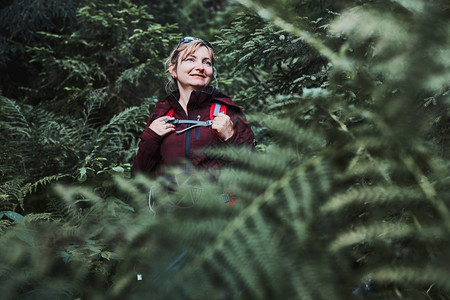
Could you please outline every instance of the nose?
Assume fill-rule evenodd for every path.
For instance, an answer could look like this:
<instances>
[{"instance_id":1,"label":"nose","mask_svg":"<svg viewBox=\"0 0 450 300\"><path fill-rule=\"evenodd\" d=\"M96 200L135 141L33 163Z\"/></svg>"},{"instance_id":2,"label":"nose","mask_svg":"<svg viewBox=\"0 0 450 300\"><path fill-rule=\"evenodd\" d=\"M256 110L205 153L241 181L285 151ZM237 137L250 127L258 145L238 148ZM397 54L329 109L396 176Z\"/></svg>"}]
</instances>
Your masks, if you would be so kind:
<instances>
[{"instance_id":1,"label":"nose","mask_svg":"<svg viewBox=\"0 0 450 300\"><path fill-rule=\"evenodd\" d=\"M199 61L198 61L195 66L197 70L202 71L204 70L204 66L203 62Z\"/></svg>"}]
</instances>

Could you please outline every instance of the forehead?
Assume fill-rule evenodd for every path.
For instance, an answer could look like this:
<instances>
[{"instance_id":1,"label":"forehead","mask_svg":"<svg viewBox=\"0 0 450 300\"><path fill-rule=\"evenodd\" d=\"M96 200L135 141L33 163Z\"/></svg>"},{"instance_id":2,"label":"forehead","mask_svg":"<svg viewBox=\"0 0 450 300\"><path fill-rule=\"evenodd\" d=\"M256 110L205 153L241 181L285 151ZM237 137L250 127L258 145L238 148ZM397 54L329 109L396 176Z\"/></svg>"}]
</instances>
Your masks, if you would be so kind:
<instances>
[{"instance_id":1,"label":"forehead","mask_svg":"<svg viewBox=\"0 0 450 300\"><path fill-rule=\"evenodd\" d=\"M211 50L208 48L200 44L201 45L193 45L181 51L179 56L180 60L183 60L189 56L192 56L201 57L202 59L207 58L211 60L213 59Z\"/></svg>"}]
</instances>

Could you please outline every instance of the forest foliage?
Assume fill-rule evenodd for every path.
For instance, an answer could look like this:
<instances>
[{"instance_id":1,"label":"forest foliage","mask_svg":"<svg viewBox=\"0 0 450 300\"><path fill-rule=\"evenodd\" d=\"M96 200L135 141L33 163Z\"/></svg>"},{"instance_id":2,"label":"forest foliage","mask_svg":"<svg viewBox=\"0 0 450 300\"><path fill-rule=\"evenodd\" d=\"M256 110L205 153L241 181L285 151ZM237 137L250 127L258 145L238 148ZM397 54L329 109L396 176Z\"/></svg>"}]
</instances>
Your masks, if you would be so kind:
<instances>
[{"instance_id":1,"label":"forest foliage","mask_svg":"<svg viewBox=\"0 0 450 300\"><path fill-rule=\"evenodd\" d=\"M450 256L450 184L448 144L450 93L450 6L445 0L341 1L282 0L194 1L22 1L6 1L0 5L0 227L0 286L2 297L13 299L125 298L188 299L449 299ZM183 34L198 36L213 42L218 60L219 88L243 107L258 139L257 154L238 148L214 149L214 154L228 158L232 164L212 183L202 171L188 174L172 169L174 181L143 176L130 177L130 169L147 116L165 92L164 60ZM236 196L237 204L226 206L219 196L225 191Z\"/></svg>"}]
</instances>

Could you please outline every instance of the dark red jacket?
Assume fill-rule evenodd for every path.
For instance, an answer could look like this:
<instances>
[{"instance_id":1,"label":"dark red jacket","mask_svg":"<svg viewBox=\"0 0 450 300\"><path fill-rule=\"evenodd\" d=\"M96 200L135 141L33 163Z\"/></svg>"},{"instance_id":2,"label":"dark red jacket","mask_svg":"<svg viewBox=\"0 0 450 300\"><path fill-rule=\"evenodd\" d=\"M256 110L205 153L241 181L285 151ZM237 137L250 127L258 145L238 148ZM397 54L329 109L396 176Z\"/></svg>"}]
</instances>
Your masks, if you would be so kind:
<instances>
[{"instance_id":1,"label":"dark red jacket","mask_svg":"<svg viewBox=\"0 0 450 300\"><path fill-rule=\"evenodd\" d=\"M203 169L215 169L224 165L226 161L216 158L208 157L203 150L208 147L215 145L225 144L244 145L254 148L254 136L249 123L245 118L240 107L233 102L230 97L220 93L217 90L213 89L209 91L193 91L189 100L186 113L178 102L179 97L179 93L173 93L157 104L154 111L149 118L139 144L139 149L132 168L132 173L140 172L153 173L160 167L177 165L176 166L192 167ZM227 114L231 119L234 125L234 135L225 142L221 140L211 126L207 127L197 127L179 134L173 132L165 136L160 136L150 129L149 125L156 119L167 114L171 108L175 119L182 119L197 120L199 115L202 122L210 119L210 110L211 106L215 101L227 107ZM176 130L186 128L188 124L177 124Z\"/></svg>"}]
</instances>

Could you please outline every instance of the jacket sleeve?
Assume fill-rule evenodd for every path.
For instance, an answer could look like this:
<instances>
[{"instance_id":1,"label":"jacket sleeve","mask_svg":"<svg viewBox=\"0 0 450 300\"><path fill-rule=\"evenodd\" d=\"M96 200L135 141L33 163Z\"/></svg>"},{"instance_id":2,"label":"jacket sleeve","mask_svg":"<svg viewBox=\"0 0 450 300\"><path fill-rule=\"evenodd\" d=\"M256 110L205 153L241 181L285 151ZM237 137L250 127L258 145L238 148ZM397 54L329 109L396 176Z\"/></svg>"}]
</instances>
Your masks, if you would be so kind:
<instances>
[{"instance_id":1,"label":"jacket sleeve","mask_svg":"<svg viewBox=\"0 0 450 300\"><path fill-rule=\"evenodd\" d=\"M225 142L230 144L247 146L254 149L256 144L254 134L251 128L250 124L245 117L241 110L230 109L227 113L230 117L234 125L234 134Z\"/></svg>"},{"instance_id":2,"label":"jacket sleeve","mask_svg":"<svg viewBox=\"0 0 450 300\"><path fill-rule=\"evenodd\" d=\"M133 175L139 172L147 173L151 173L155 171L158 164L160 160L160 145L163 138L157 134L152 130L149 127L152 122L155 118L155 116L151 115L148 120L140 141L138 147L138 152L135 158L131 171Z\"/></svg>"}]
</instances>

